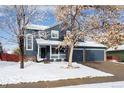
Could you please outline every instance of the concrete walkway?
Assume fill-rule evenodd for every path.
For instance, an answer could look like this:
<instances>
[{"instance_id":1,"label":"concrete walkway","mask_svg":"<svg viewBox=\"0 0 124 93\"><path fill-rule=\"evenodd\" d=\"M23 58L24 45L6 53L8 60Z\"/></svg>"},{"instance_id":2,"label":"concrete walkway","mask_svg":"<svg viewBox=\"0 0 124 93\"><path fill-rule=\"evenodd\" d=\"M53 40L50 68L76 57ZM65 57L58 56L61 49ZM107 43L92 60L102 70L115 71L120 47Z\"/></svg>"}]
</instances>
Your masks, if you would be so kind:
<instances>
[{"instance_id":1,"label":"concrete walkway","mask_svg":"<svg viewBox=\"0 0 124 93\"><path fill-rule=\"evenodd\" d=\"M68 86L72 85L87 84L98 83L107 82L120 81L124 81L124 64L120 64L111 62L106 62L102 63L82 63L85 65L99 70L110 73L115 75L116 76L108 77L100 77L88 78L84 78L70 79L66 80L52 81L45 81L47 82L42 81L34 83L28 83L16 84L12 84L8 85L0 86L2 89L2 87L7 88L48 88L55 87Z\"/></svg>"}]
</instances>

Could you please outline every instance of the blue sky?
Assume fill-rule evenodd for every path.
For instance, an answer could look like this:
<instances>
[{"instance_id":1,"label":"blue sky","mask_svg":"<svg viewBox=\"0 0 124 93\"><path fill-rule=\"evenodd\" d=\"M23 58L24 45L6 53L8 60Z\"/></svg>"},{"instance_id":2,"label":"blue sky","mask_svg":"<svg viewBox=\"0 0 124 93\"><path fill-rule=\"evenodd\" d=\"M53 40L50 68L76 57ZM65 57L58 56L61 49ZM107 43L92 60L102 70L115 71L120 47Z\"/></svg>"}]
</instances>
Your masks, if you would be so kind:
<instances>
[{"instance_id":1,"label":"blue sky","mask_svg":"<svg viewBox=\"0 0 124 93\"><path fill-rule=\"evenodd\" d=\"M36 24L40 25L49 26L56 24L57 22L55 17L54 14L55 10L54 12L55 9L54 6L41 6L41 9L47 11L47 15L45 19L44 17L41 22L40 20L33 22L32 23L32 24ZM7 50L12 50L17 47L17 44L15 43L9 42L7 41L9 40L5 39L0 38L0 42L2 42L3 47ZM0 31L0 36L7 38L10 38L11 37L10 34L9 34L5 32L10 32L9 29L6 28L6 29L1 28ZM0 20L2 20L4 18L2 13L0 13ZM0 7L1 9L1 5Z\"/></svg>"},{"instance_id":2,"label":"blue sky","mask_svg":"<svg viewBox=\"0 0 124 93\"><path fill-rule=\"evenodd\" d=\"M57 23L57 21L55 17L55 6L40 6L39 10L40 9L47 11L47 14L45 19L44 17L42 21L40 20L32 22L32 24L36 24L41 25L49 26L53 25ZM13 50L16 46L17 48L17 44L13 43L10 43L5 39L0 38L0 42L2 42L4 48L6 48L6 50ZM5 32L10 32L9 29L8 29L5 27L3 27L7 29L2 29L4 28L1 29L0 30L0 36L8 38L10 37L10 34L9 34ZM88 15L95 14L95 11L90 9L91 10L82 11L86 14L90 14ZM3 18L4 14L0 12L0 20L4 19L4 16ZM123 23L124 20L121 19L124 19L123 17L119 19L121 20L119 21L122 21ZM0 11L2 8L2 6L0 6ZM121 13L124 14L124 12ZM12 12L11 15L13 15ZM1 24L0 26L1 27Z\"/></svg>"}]
</instances>

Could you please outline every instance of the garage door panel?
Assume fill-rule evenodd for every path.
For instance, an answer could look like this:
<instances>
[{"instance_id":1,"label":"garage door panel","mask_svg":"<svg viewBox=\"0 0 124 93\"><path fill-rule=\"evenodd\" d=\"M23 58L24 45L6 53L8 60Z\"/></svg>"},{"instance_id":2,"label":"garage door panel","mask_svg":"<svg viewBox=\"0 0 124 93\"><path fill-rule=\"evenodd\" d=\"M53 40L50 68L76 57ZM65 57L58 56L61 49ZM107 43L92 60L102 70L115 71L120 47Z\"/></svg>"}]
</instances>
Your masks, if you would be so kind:
<instances>
[{"instance_id":1,"label":"garage door panel","mask_svg":"<svg viewBox=\"0 0 124 93\"><path fill-rule=\"evenodd\" d=\"M74 50L73 53L73 59L72 57L73 62L78 62L79 63L83 62L83 50Z\"/></svg>"},{"instance_id":2,"label":"garage door panel","mask_svg":"<svg viewBox=\"0 0 124 93\"><path fill-rule=\"evenodd\" d=\"M104 61L104 50L86 50L86 61Z\"/></svg>"}]
</instances>

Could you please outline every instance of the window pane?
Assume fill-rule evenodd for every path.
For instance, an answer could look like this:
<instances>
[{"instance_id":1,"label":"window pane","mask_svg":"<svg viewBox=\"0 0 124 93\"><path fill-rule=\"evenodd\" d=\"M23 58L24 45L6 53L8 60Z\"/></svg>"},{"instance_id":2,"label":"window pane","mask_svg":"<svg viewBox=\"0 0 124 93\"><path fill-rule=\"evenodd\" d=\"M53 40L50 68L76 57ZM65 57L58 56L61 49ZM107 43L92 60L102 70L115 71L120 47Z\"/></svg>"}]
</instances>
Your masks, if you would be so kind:
<instances>
[{"instance_id":1,"label":"window pane","mask_svg":"<svg viewBox=\"0 0 124 93\"><path fill-rule=\"evenodd\" d=\"M27 38L27 49L32 49L34 47L32 46L33 42L32 43L33 38L32 35L29 35Z\"/></svg>"},{"instance_id":2,"label":"window pane","mask_svg":"<svg viewBox=\"0 0 124 93\"><path fill-rule=\"evenodd\" d=\"M57 37L57 34L56 33L52 33L52 37Z\"/></svg>"},{"instance_id":3,"label":"window pane","mask_svg":"<svg viewBox=\"0 0 124 93\"><path fill-rule=\"evenodd\" d=\"M58 54L58 49L54 48L52 48L52 54Z\"/></svg>"},{"instance_id":4,"label":"window pane","mask_svg":"<svg viewBox=\"0 0 124 93\"><path fill-rule=\"evenodd\" d=\"M64 54L65 53L65 49L63 48L64 49L60 49L60 53Z\"/></svg>"},{"instance_id":5,"label":"window pane","mask_svg":"<svg viewBox=\"0 0 124 93\"><path fill-rule=\"evenodd\" d=\"M59 31L53 30L51 32L51 38L59 38Z\"/></svg>"},{"instance_id":6,"label":"window pane","mask_svg":"<svg viewBox=\"0 0 124 93\"><path fill-rule=\"evenodd\" d=\"M28 44L28 49L32 49L32 45Z\"/></svg>"}]
</instances>

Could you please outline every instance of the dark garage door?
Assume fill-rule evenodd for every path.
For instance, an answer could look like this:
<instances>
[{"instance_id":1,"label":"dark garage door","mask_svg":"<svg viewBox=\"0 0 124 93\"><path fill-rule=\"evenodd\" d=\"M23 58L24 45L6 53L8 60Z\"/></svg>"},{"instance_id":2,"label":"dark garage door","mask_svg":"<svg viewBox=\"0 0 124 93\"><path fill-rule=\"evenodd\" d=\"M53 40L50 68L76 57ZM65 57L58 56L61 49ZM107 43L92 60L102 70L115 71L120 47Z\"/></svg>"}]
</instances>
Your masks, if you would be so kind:
<instances>
[{"instance_id":1,"label":"dark garage door","mask_svg":"<svg viewBox=\"0 0 124 93\"><path fill-rule=\"evenodd\" d=\"M86 61L104 61L104 50L86 50L85 54L86 54L85 58L86 56Z\"/></svg>"},{"instance_id":2,"label":"dark garage door","mask_svg":"<svg viewBox=\"0 0 124 93\"><path fill-rule=\"evenodd\" d=\"M73 62L75 62L82 63L83 61L83 50L74 50L73 53Z\"/></svg>"}]
</instances>

